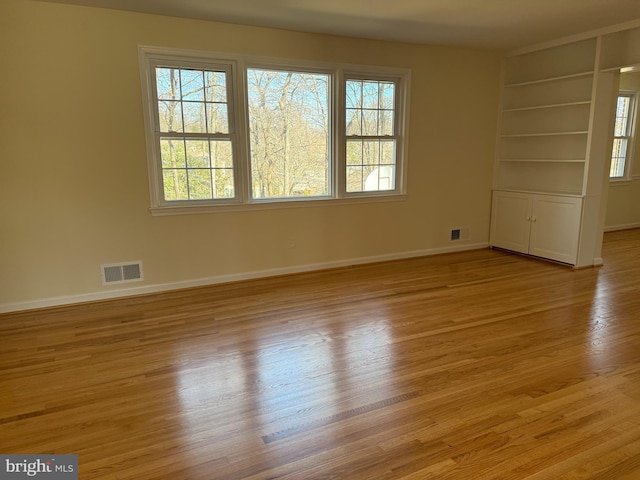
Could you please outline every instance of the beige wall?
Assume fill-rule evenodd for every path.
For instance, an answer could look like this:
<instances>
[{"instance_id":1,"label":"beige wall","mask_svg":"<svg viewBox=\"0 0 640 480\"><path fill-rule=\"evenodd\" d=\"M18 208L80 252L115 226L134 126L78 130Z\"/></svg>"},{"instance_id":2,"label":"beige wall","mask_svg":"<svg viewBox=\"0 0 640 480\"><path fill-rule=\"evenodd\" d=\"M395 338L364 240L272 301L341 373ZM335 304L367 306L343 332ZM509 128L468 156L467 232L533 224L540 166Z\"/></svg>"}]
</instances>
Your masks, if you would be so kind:
<instances>
[{"instance_id":1,"label":"beige wall","mask_svg":"<svg viewBox=\"0 0 640 480\"><path fill-rule=\"evenodd\" d=\"M636 121L635 136L632 148L631 167L631 180L622 182L610 182L605 226L605 230L612 230L635 227L640 227L640 124L639 120L640 108L636 108ZM620 74L620 90L637 91L640 99L640 72Z\"/></svg>"},{"instance_id":2,"label":"beige wall","mask_svg":"<svg viewBox=\"0 0 640 480\"><path fill-rule=\"evenodd\" d=\"M145 280L129 287L167 288L187 282L342 263L365 258L383 258L452 248L448 235L452 227L469 227L470 237L454 246L487 245L489 228L491 184L499 85L499 55L491 52L380 42L38 2L27 0L2 0L0 7L0 41L2 71L0 85L0 311L116 295L114 289L101 286L100 264L143 260ZM408 198L400 202L157 217L148 213L149 198L137 47L147 45L329 61L406 67L412 69ZM296 249L288 248L288 238L296 237Z\"/></svg>"}]
</instances>

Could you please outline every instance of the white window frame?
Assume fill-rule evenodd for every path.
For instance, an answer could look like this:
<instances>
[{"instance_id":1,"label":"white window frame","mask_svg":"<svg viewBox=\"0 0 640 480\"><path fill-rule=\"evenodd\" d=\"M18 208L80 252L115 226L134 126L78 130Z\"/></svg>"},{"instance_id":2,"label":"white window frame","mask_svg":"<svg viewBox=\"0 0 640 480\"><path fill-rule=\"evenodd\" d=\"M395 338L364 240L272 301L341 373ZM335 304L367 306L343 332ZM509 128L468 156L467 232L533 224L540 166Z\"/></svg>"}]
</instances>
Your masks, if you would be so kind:
<instances>
[{"instance_id":1,"label":"white window frame","mask_svg":"<svg viewBox=\"0 0 640 480\"><path fill-rule=\"evenodd\" d=\"M406 157L405 152L408 127L408 91L407 80L402 73L396 73L371 70L367 71L345 69L340 72L340 106L339 110L341 122L337 137L340 145L340 152L338 166L338 182L341 196L348 198L360 198L374 196L396 195L406 192ZM346 93L343 88L348 80L367 81L390 81L395 84L394 109L394 135L390 137L396 140L395 186L394 190L347 192L346 187L346 156L347 139L345 121L346 123Z\"/></svg>"},{"instance_id":2,"label":"white window frame","mask_svg":"<svg viewBox=\"0 0 640 480\"><path fill-rule=\"evenodd\" d=\"M627 97L630 99L626 134L621 136L616 136L614 131L614 142L616 138L625 138L627 141L627 146L624 161L623 176L609 176L611 182L626 182L631 180L631 164L633 156L633 146L635 133L637 100L637 91L620 91L616 97L616 105L619 97ZM613 156L610 160L613 161Z\"/></svg>"},{"instance_id":3,"label":"white window frame","mask_svg":"<svg viewBox=\"0 0 640 480\"><path fill-rule=\"evenodd\" d=\"M216 212L251 209L294 207L405 200L407 192L407 156L410 78L412 72L404 68L334 64L319 62L236 55L230 54L144 46L139 46L139 58L145 126L150 197L152 215L163 215ZM250 68L329 74L330 81L329 195L319 197L298 197L271 199L253 199L251 195L251 178L249 124L249 114L247 106L247 70ZM155 65L210 69L228 68L228 95L230 134L233 146L234 198L206 200L165 200L157 123L157 99L155 95ZM345 83L347 79L361 79L391 81L395 83L394 129L396 140L396 189L390 190L346 193Z\"/></svg>"},{"instance_id":4,"label":"white window frame","mask_svg":"<svg viewBox=\"0 0 640 480\"><path fill-rule=\"evenodd\" d=\"M299 62L293 63L275 59L249 58L244 62L243 75L243 94L248 96L248 89L246 76L247 70L254 69L301 73L320 74L327 75L329 79L329 89L328 116L329 128L328 151L329 156L328 175L328 194L323 196L301 197L257 198L253 198L251 190L252 180L251 155L248 108L245 108L246 150L247 197L247 203L256 205L263 204L276 204L290 202L307 202L329 200L335 197L335 183L334 179L336 167L334 160L336 151L335 146L336 130L335 113L336 109L335 100L336 83L336 76L333 69L313 64ZM246 99L243 104L247 105Z\"/></svg>"}]
</instances>

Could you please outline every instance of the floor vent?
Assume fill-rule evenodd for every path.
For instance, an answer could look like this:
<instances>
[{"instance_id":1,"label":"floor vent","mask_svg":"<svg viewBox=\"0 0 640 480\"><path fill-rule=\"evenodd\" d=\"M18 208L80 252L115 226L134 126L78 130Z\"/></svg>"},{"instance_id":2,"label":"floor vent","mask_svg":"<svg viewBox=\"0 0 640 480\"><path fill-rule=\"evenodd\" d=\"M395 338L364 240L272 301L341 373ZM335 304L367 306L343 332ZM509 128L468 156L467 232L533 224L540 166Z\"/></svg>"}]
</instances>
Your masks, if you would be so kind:
<instances>
[{"instance_id":1,"label":"floor vent","mask_svg":"<svg viewBox=\"0 0 640 480\"><path fill-rule=\"evenodd\" d=\"M137 262L130 262L118 264L101 265L102 275L102 279L103 285L121 283L134 282L143 280L142 267L142 261Z\"/></svg>"}]
</instances>

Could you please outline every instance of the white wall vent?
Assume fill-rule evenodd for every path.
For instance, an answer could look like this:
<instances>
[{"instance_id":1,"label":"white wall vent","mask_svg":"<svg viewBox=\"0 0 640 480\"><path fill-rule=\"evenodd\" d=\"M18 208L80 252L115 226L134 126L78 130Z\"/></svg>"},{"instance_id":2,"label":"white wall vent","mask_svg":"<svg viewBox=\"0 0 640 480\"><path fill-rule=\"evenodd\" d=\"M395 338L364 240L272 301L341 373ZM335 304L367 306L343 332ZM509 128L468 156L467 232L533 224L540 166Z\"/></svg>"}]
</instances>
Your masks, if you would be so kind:
<instances>
[{"instance_id":1,"label":"white wall vent","mask_svg":"<svg viewBox=\"0 0 640 480\"><path fill-rule=\"evenodd\" d=\"M121 283L135 282L143 280L142 261L131 262L116 264L101 265L102 277L102 281L103 285Z\"/></svg>"}]
</instances>

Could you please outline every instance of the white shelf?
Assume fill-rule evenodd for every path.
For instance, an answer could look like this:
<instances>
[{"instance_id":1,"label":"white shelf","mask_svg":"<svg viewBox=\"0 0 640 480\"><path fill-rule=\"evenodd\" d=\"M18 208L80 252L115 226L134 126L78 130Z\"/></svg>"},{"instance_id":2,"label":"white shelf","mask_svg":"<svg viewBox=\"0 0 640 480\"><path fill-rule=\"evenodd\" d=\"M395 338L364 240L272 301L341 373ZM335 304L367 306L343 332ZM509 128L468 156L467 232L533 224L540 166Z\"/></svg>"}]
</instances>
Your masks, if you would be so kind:
<instances>
[{"instance_id":1,"label":"white shelf","mask_svg":"<svg viewBox=\"0 0 640 480\"><path fill-rule=\"evenodd\" d=\"M542 163L584 163L587 161L584 159L542 159L538 158L534 159L528 159L506 158L501 158L500 161L503 162L519 162Z\"/></svg>"},{"instance_id":2,"label":"white shelf","mask_svg":"<svg viewBox=\"0 0 640 480\"><path fill-rule=\"evenodd\" d=\"M568 104L561 105L557 104L551 108L532 108L504 111L502 118L502 135L525 135L548 136L554 134L580 134L589 130L590 102L564 102Z\"/></svg>"},{"instance_id":3,"label":"white shelf","mask_svg":"<svg viewBox=\"0 0 640 480\"><path fill-rule=\"evenodd\" d=\"M514 112L525 111L540 110L571 106L582 105L590 105L591 102L589 100L583 101L562 103L542 105L540 105L525 107L509 108L503 109L503 112Z\"/></svg>"},{"instance_id":4,"label":"white shelf","mask_svg":"<svg viewBox=\"0 0 640 480\"><path fill-rule=\"evenodd\" d=\"M535 82L503 89L503 111L514 111L529 108L543 108L561 106L586 104L591 102L593 82L593 75L568 76L553 81Z\"/></svg>"},{"instance_id":5,"label":"white shelf","mask_svg":"<svg viewBox=\"0 0 640 480\"><path fill-rule=\"evenodd\" d=\"M498 148L498 159L509 159L530 160L546 159L558 161L582 159L586 158L587 152L587 143L588 135L582 134L578 134L560 135L556 134L547 136L539 135L501 137Z\"/></svg>"},{"instance_id":6,"label":"white shelf","mask_svg":"<svg viewBox=\"0 0 640 480\"><path fill-rule=\"evenodd\" d=\"M582 72L566 75L556 76L521 82L515 83L505 84L504 87L507 88L519 87L533 85L537 85L547 83L556 82L564 80L587 77L593 76L595 70L590 70Z\"/></svg>"},{"instance_id":7,"label":"white shelf","mask_svg":"<svg viewBox=\"0 0 640 480\"><path fill-rule=\"evenodd\" d=\"M588 134L588 131L570 131L566 132L549 132L533 133L511 134L504 134L500 136L503 138L513 138L536 137L562 136L571 135L584 135Z\"/></svg>"},{"instance_id":8,"label":"white shelf","mask_svg":"<svg viewBox=\"0 0 640 480\"><path fill-rule=\"evenodd\" d=\"M576 198L584 198L584 195L574 193L559 189L555 191L548 191L519 189L501 188L497 188L493 191L500 192L498 191L506 192L519 193L530 194L543 195L558 196L562 196Z\"/></svg>"}]
</instances>

